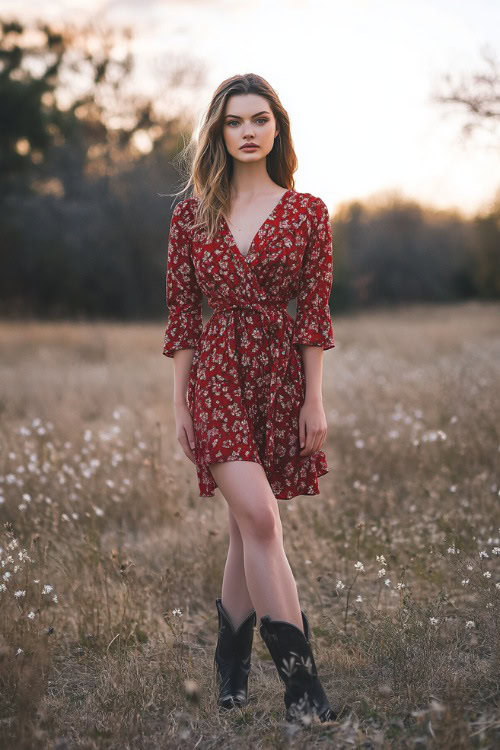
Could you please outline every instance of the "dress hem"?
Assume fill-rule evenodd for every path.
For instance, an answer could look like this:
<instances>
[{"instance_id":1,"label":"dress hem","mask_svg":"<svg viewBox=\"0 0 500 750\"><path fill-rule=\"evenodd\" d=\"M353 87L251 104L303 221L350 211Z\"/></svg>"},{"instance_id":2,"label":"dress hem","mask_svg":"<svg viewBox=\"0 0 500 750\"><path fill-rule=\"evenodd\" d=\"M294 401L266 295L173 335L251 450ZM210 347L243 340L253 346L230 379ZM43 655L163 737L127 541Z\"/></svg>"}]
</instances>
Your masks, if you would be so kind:
<instances>
[{"instance_id":1,"label":"dress hem","mask_svg":"<svg viewBox=\"0 0 500 750\"><path fill-rule=\"evenodd\" d=\"M269 483L275 499L290 500L296 497L303 496L317 496L321 494L318 487L318 491L308 492L298 492L294 495L282 494L276 494L272 489L271 481ZM219 463L224 463L230 461L247 461L260 464L264 468L262 461L258 458L252 458L237 456L225 457L216 461L211 461L210 464ZM331 468L325 467L323 468L318 468L314 479L315 483L321 477L329 473ZM214 489L220 489L215 480L207 464L205 468L212 478L215 485L216 485ZM215 497L215 491L210 494L199 494L199 498L210 498Z\"/></svg>"}]
</instances>

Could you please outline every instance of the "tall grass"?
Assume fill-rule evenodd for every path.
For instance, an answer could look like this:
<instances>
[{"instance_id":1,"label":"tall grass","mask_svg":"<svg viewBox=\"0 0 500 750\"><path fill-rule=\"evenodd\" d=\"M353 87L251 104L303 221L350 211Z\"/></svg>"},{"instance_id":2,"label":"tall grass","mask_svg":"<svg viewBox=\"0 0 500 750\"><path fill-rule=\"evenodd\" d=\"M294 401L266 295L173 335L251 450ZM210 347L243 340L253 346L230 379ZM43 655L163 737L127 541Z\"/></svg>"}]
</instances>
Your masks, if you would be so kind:
<instances>
[{"instance_id":1,"label":"tall grass","mask_svg":"<svg viewBox=\"0 0 500 750\"><path fill-rule=\"evenodd\" d=\"M219 714L212 665L217 629L215 598L219 594L228 541L225 498L199 498L195 469L177 445L171 405L173 364L161 355L163 325L2 323L0 329L3 356L0 368L1 460L0 469L0 746L8 748L62 747L103 748L321 747L349 748L492 748L500 745L500 514L498 386L500 357L499 306L485 304L384 309L335 320L336 346L324 358L324 400L329 426L326 451L331 472L320 479L321 495L279 501L287 553L297 581L301 604L311 621L316 662L333 706L343 710L338 722L303 729L283 722L283 691L268 653L256 630L248 707Z\"/></svg>"}]
</instances>

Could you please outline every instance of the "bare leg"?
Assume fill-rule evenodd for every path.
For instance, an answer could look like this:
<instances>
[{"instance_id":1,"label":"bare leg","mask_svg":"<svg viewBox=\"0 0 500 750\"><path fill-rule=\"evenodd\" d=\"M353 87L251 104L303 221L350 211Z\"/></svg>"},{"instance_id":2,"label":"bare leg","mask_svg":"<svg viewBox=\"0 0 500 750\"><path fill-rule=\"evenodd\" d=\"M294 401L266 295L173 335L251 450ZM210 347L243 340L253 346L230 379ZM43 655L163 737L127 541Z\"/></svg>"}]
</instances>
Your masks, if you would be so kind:
<instances>
[{"instance_id":1,"label":"bare leg","mask_svg":"<svg viewBox=\"0 0 500 750\"><path fill-rule=\"evenodd\" d=\"M210 469L238 525L243 543L244 565L247 589L257 613L257 621L267 613L273 619L285 620L295 625L303 632L302 618L296 584L284 549L282 528L278 505L262 466L257 462L237 461L210 464Z\"/></svg>"},{"instance_id":2,"label":"bare leg","mask_svg":"<svg viewBox=\"0 0 500 750\"><path fill-rule=\"evenodd\" d=\"M247 588L244 566L244 555L243 542L236 519L228 505L230 540L222 585L222 603L236 629L248 615L254 607Z\"/></svg>"}]
</instances>

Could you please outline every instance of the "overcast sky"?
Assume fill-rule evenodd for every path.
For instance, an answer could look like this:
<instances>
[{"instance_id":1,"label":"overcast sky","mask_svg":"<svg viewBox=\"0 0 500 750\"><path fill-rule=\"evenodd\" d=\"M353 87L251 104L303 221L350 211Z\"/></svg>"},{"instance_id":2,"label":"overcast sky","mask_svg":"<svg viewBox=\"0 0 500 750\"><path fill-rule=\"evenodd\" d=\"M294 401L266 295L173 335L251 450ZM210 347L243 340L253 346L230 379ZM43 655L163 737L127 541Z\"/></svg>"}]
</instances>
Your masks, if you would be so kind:
<instances>
[{"instance_id":1,"label":"overcast sky","mask_svg":"<svg viewBox=\"0 0 500 750\"><path fill-rule=\"evenodd\" d=\"M381 190L398 190L405 196L441 207L458 207L468 215L486 204L500 187L500 134L479 134L467 141L460 135L463 118L456 109L439 107L429 100L444 73L460 74L484 68L480 53L484 45L500 56L500 3L496 0L252 0L178 0L63 0L40 3L33 0L0 0L2 17L31 17L54 21L65 18L76 23L96 16L112 25L131 25L134 31L138 86L152 93L163 89L156 65L171 53L189 56L205 70L206 82L202 91L186 91L183 99L197 114L204 109L219 82L235 73L256 72L268 80L278 93L291 118L292 134L299 161L295 189L322 196L332 212L341 201L357 198L363 199Z\"/></svg>"}]
</instances>

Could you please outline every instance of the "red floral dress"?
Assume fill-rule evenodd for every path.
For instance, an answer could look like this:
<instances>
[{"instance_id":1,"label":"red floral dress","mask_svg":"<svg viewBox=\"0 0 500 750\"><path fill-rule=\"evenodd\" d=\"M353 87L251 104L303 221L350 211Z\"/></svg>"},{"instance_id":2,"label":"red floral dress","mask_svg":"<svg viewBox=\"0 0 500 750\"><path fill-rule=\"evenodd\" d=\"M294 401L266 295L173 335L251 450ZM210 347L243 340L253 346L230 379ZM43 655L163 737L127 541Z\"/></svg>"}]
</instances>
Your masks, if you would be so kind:
<instances>
[{"instance_id":1,"label":"red floral dress","mask_svg":"<svg viewBox=\"0 0 500 750\"><path fill-rule=\"evenodd\" d=\"M320 346L325 350L335 346L328 301L332 285L332 233L327 206L319 197L289 189L285 192L255 235L246 256L239 251L226 221L221 217L219 231L212 242L207 242L205 230L190 229L198 199L193 197L182 200L175 206L170 225L166 279L166 296L169 313L165 333L163 354L172 358L175 351L188 348L195 349L188 382L187 405L193 419L195 438L195 457L200 497L213 497L217 485L208 467L211 463L240 460L257 462L263 466L275 497L280 499L319 494L318 478L329 471L324 451L317 451L306 457L299 456L299 413L305 397L305 371L299 344ZM213 313L204 328L202 320L202 297L205 293ZM288 302L297 297L297 311L295 321L287 311Z\"/></svg>"}]
</instances>

